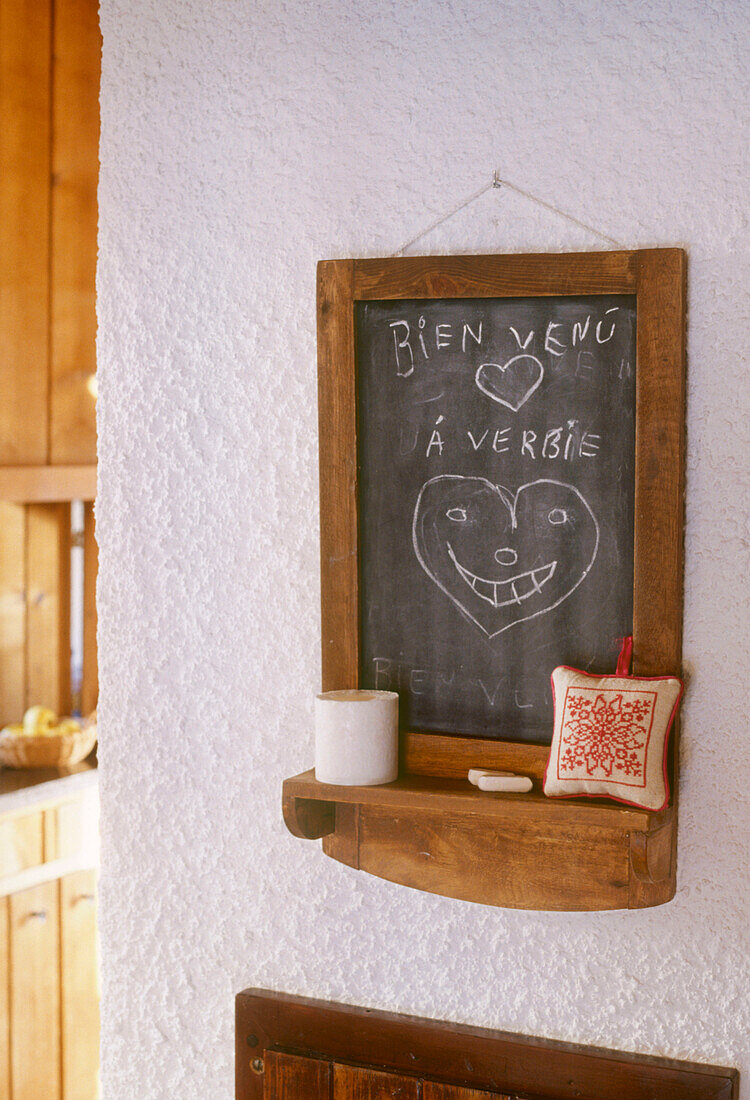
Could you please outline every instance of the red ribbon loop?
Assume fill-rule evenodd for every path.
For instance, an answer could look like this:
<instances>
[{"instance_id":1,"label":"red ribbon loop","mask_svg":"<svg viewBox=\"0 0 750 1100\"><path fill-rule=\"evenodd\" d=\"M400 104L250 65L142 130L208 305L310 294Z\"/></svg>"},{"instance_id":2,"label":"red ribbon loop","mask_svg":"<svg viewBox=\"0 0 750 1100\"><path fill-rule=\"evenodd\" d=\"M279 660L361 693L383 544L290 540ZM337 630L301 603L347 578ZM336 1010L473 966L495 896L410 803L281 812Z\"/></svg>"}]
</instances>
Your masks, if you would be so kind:
<instances>
[{"instance_id":1,"label":"red ribbon loop","mask_svg":"<svg viewBox=\"0 0 750 1100\"><path fill-rule=\"evenodd\" d=\"M622 638L622 647L619 654L616 670L616 675L626 677L630 676L630 668L632 659L633 645L633 635Z\"/></svg>"}]
</instances>

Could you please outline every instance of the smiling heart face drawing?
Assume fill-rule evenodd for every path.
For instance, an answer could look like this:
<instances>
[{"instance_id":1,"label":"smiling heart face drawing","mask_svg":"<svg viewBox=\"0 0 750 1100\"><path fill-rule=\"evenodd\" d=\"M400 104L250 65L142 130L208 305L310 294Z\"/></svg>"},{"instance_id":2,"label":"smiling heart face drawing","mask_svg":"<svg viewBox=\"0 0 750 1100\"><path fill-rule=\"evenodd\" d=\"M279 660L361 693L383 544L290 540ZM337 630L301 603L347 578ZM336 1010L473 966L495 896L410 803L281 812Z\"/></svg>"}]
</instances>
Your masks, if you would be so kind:
<instances>
[{"instance_id":1,"label":"smiling heart face drawing","mask_svg":"<svg viewBox=\"0 0 750 1100\"><path fill-rule=\"evenodd\" d=\"M492 638L516 624L553 610L584 581L597 555L600 531L595 516L577 488L544 478L521 486L516 493L479 477L441 475L426 482L420 491L413 518L413 546L423 570L467 618Z\"/></svg>"}]
</instances>

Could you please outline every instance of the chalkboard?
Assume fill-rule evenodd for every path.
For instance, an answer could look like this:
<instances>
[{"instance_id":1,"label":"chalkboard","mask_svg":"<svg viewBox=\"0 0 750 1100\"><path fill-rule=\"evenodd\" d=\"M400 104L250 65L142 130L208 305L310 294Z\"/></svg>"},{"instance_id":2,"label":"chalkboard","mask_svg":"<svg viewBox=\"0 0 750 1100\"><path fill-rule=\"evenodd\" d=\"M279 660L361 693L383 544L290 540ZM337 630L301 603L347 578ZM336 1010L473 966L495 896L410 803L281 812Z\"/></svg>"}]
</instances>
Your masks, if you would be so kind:
<instances>
[{"instance_id":1,"label":"chalkboard","mask_svg":"<svg viewBox=\"0 0 750 1100\"><path fill-rule=\"evenodd\" d=\"M371 301L355 302L361 686L399 691L404 728L505 740L550 742L552 724L551 670L561 663L598 672L613 671L622 636L632 633L635 433L636 297L600 296Z\"/></svg>"}]
</instances>

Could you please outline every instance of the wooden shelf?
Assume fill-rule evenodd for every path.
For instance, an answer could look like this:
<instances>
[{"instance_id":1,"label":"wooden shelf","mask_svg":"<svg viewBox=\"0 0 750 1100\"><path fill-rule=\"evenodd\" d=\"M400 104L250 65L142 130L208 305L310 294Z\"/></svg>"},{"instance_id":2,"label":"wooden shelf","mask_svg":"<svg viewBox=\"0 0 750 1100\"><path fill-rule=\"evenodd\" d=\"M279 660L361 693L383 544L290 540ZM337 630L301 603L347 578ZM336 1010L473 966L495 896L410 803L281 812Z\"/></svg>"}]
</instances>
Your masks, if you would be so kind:
<instances>
[{"instance_id":1,"label":"wooden shelf","mask_svg":"<svg viewBox=\"0 0 750 1100\"><path fill-rule=\"evenodd\" d=\"M96 498L97 465L76 465L0 466L0 501L20 503L37 503L70 501L76 499L91 501Z\"/></svg>"},{"instance_id":2,"label":"wooden shelf","mask_svg":"<svg viewBox=\"0 0 750 1100\"><path fill-rule=\"evenodd\" d=\"M325 853L345 864L395 882L434 893L502 907L547 910L592 910L645 907L666 902L674 895L673 851L676 822L672 807L657 814L601 800L550 800L543 795L538 781L528 794L492 794L478 791L465 780L407 774L392 784L374 787L344 787L318 783L312 770L286 780L283 789L284 820L295 837L322 839Z\"/></svg>"},{"instance_id":3,"label":"wooden shelf","mask_svg":"<svg viewBox=\"0 0 750 1100\"><path fill-rule=\"evenodd\" d=\"M629 829L641 832L653 832L655 818L662 825L665 812L655 814L648 811L594 799L556 800L545 797L537 785L528 793L493 793L480 791L466 780L454 780L437 777L409 775L390 784L375 786L353 787L319 783L312 769L285 781L283 795L312 801L374 806L479 815L486 820L514 822L558 823Z\"/></svg>"}]
</instances>

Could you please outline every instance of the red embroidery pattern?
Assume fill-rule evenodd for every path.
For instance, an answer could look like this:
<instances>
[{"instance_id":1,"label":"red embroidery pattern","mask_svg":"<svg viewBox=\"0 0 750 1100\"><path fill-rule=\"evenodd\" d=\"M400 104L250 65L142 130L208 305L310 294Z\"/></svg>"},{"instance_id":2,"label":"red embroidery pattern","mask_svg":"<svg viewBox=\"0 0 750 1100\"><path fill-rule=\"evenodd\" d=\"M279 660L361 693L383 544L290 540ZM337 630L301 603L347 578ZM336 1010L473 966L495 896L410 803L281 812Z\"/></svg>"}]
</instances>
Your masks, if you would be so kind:
<instances>
[{"instance_id":1,"label":"red embroidery pattern","mask_svg":"<svg viewBox=\"0 0 750 1100\"><path fill-rule=\"evenodd\" d=\"M577 687L570 687L566 695L562 726L558 768L560 778L586 778L609 779L639 786L646 785L646 756L656 698L656 692L617 691ZM563 772L574 773L563 777Z\"/></svg>"}]
</instances>

